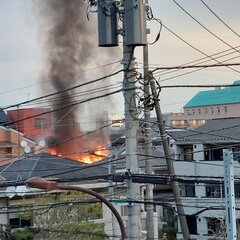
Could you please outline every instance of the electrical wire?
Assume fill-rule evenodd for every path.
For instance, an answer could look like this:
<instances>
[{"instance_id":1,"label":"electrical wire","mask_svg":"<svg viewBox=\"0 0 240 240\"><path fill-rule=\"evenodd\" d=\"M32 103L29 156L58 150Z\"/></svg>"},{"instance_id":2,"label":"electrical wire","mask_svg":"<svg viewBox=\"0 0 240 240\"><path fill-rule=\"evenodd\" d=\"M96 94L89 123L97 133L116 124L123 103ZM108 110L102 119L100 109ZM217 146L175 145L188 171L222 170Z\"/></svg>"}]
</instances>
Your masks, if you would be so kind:
<instances>
[{"instance_id":1,"label":"electrical wire","mask_svg":"<svg viewBox=\"0 0 240 240\"><path fill-rule=\"evenodd\" d=\"M196 22L209 33L223 43L237 52L240 53L240 51L226 42L226 41L221 38L214 33L205 26L198 20L192 15L184 8L175 0L171 0L182 10L191 18Z\"/></svg>"},{"instance_id":2,"label":"electrical wire","mask_svg":"<svg viewBox=\"0 0 240 240\"><path fill-rule=\"evenodd\" d=\"M13 92L16 91L28 88L39 85L45 83L49 82L52 80L47 80L45 81L41 81L37 83L28 85L26 86L14 89L0 92L0 95ZM91 71L97 69L98 69L111 65L115 64L120 62L120 60L117 61L109 63L103 65L90 68L75 73L76 75L81 74L85 72Z\"/></svg>"},{"instance_id":3,"label":"electrical wire","mask_svg":"<svg viewBox=\"0 0 240 240\"><path fill-rule=\"evenodd\" d=\"M239 37L240 37L240 35L232 28L224 21L207 5L203 0L200 0L209 11L223 24L236 35Z\"/></svg>"},{"instance_id":4,"label":"electrical wire","mask_svg":"<svg viewBox=\"0 0 240 240\"><path fill-rule=\"evenodd\" d=\"M162 26L176 37L186 44L193 49L202 54L206 57L220 64L222 63L215 58L210 55L209 55L205 53L201 50L197 48L191 44L187 41L185 40L177 34L164 24L162 24ZM240 73L240 71L237 70L233 68L229 67L228 68L238 73Z\"/></svg>"},{"instance_id":5,"label":"electrical wire","mask_svg":"<svg viewBox=\"0 0 240 240\"><path fill-rule=\"evenodd\" d=\"M36 101L42 99L56 95L64 93L78 88L81 87L92 84L93 83L98 82L102 80L116 75L123 71L124 70L120 70L118 71L113 73L93 80L90 80L86 82L69 88L65 89L49 94L36 98L19 103L12 105L11 105L7 107L1 109L4 110L15 107L18 107L22 105L27 103L31 103Z\"/></svg>"}]
</instances>

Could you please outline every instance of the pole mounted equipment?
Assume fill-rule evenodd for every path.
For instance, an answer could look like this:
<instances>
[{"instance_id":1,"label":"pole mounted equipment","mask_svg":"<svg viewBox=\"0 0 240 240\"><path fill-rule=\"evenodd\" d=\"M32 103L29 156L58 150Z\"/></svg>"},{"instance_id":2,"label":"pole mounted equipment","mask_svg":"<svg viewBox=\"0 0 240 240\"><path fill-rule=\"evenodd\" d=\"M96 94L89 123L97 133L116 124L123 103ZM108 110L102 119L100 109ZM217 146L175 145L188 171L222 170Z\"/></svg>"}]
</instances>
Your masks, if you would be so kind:
<instances>
[{"instance_id":1,"label":"pole mounted equipment","mask_svg":"<svg viewBox=\"0 0 240 240\"><path fill-rule=\"evenodd\" d=\"M146 13L145 9L146 9L145 5L142 0L127 0L129 1L125 1L124 18L125 24L125 42L126 46L142 46L147 44L146 23Z\"/></svg>"},{"instance_id":2,"label":"pole mounted equipment","mask_svg":"<svg viewBox=\"0 0 240 240\"><path fill-rule=\"evenodd\" d=\"M118 36L118 32L117 13L117 9L116 2L115 2L111 0L98 0L97 4L98 18L98 45L101 47L114 47L119 45Z\"/></svg>"}]
</instances>

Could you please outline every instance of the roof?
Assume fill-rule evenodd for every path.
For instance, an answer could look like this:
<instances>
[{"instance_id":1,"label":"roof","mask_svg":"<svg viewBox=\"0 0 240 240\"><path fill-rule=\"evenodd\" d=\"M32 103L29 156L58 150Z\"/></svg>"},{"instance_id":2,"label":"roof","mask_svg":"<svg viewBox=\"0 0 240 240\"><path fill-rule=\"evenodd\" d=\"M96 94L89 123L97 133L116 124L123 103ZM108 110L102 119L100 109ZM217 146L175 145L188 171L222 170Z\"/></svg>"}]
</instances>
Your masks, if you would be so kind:
<instances>
[{"instance_id":1,"label":"roof","mask_svg":"<svg viewBox=\"0 0 240 240\"><path fill-rule=\"evenodd\" d=\"M138 147L138 152L137 150L139 168L144 171L145 167L146 159L148 159L148 158L152 161L152 165L153 169L165 169L167 165L166 164L165 156L162 145L157 147L155 146L152 147L152 153L150 157L145 154L145 150L143 146ZM112 162L115 169L116 170L126 170L126 154L125 147L121 147L113 149L112 150L112 156L101 161L106 162L110 161Z\"/></svg>"},{"instance_id":2,"label":"roof","mask_svg":"<svg viewBox=\"0 0 240 240\"><path fill-rule=\"evenodd\" d=\"M238 85L234 87L227 87L222 89L218 89L205 91L201 91L196 94L184 107L185 108L197 107L202 106L221 105L222 104L233 104L240 103L240 80L233 82L233 86Z\"/></svg>"},{"instance_id":3,"label":"roof","mask_svg":"<svg viewBox=\"0 0 240 240\"><path fill-rule=\"evenodd\" d=\"M82 177L98 176L108 174L108 169L104 167L100 166L92 165L87 165L78 161L51 155L47 153L41 153L30 157L15 161L7 165L0 166L0 176L4 178L7 181L14 181L18 180L25 181L32 177L36 177L62 179L70 179Z\"/></svg>"},{"instance_id":4,"label":"roof","mask_svg":"<svg viewBox=\"0 0 240 240\"><path fill-rule=\"evenodd\" d=\"M0 108L0 125L8 123L10 123L10 120L7 115L2 108L1 110Z\"/></svg>"},{"instance_id":5,"label":"roof","mask_svg":"<svg viewBox=\"0 0 240 240\"><path fill-rule=\"evenodd\" d=\"M176 142L176 143L180 144L205 143L239 143L240 141L240 118L238 117L236 118L229 118L215 119L209 120L206 124L202 125L199 127L192 130L185 130L169 132L168 133Z\"/></svg>"}]
</instances>

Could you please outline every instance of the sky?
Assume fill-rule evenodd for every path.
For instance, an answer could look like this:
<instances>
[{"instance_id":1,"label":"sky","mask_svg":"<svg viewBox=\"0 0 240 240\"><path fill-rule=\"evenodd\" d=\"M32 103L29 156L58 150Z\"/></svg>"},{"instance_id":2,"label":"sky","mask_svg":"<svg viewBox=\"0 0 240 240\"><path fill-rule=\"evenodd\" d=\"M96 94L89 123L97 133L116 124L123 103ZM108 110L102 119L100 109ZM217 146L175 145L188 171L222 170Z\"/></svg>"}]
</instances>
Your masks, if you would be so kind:
<instances>
[{"instance_id":1,"label":"sky","mask_svg":"<svg viewBox=\"0 0 240 240\"><path fill-rule=\"evenodd\" d=\"M154 18L159 19L163 23L160 38L155 44L149 46L149 63L150 69L161 67L176 66L200 59L213 54L228 50L229 55L218 59L218 61L223 61L240 55L236 50L234 54L234 48L240 45L240 20L239 18L240 0L204 0L205 3L227 24L237 33L234 33L213 15L200 0L177 0L178 3L210 31L214 32L215 36L213 36L190 17L172 0L148 0L152 9ZM45 60L44 37L41 32L43 22L37 13L36 0L1 0L0 7L0 97L0 107L4 107L41 96L43 92L39 90L39 82L43 81L42 77L46 66ZM226 67L206 69L189 74L185 74L190 70L180 70L170 74L166 72L161 74L158 70L154 76L162 86L180 85L187 84L191 85L204 84L231 84L236 80L240 79L239 73L240 67L234 66L235 71ZM204 89L194 88L177 88L167 89L163 88L160 94L160 102L163 113L170 112L177 112L182 111L184 105L199 91ZM118 94L113 100L113 104L109 107L108 111L115 112L119 115L123 115L124 111L124 102L122 94ZM109 58L89 64L86 70L106 64L121 60L122 44L118 48L118 54L114 55ZM160 27L158 21L150 20L147 25L150 30L148 37L148 42L153 42L155 39ZM136 47L135 54L137 66L141 72L143 60L141 47ZM121 68L118 63L111 65L105 72L110 73L117 69ZM194 49L178 38L168 30L164 27L166 27L190 44L196 48ZM239 58L224 63L240 63ZM122 76L118 76L112 81L122 82ZM95 76L103 76L96 69L94 71ZM208 61L203 64L215 64L215 61ZM98 31L94 27L93 31Z\"/></svg>"}]
</instances>

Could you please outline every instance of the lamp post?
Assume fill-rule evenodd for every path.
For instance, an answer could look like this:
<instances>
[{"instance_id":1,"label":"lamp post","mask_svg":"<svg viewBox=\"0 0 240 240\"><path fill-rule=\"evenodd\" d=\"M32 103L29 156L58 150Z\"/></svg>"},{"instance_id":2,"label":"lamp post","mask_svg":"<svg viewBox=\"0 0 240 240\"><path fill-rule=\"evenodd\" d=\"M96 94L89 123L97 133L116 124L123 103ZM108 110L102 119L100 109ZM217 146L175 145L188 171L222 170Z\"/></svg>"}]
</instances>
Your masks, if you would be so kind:
<instances>
[{"instance_id":1,"label":"lamp post","mask_svg":"<svg viewBox=\"0 0 240 240\"><path fill-rule=\"evenodd\" d=\"M100 200L102 202L106 204L106 205L112 212L115 216L117 220L120 227L121 234L121 238L122 240L126 240L127 239L127 235L125 229L123 221L120 215L114 206L104 197L98 193L92 190L84 188L77 186L70 186L58 184L57 182L53 181L48 181L40 177L34 177L29 179L24 183L31 187L49 190L58 190L56 189L63 190L70 190L83 192L93 196Z\"/></svg>"}]
</instances>

